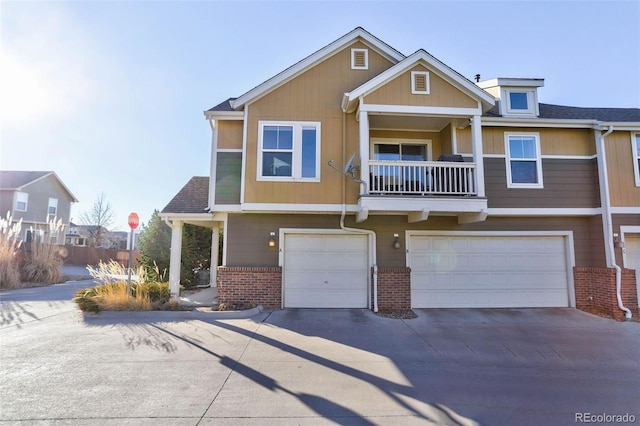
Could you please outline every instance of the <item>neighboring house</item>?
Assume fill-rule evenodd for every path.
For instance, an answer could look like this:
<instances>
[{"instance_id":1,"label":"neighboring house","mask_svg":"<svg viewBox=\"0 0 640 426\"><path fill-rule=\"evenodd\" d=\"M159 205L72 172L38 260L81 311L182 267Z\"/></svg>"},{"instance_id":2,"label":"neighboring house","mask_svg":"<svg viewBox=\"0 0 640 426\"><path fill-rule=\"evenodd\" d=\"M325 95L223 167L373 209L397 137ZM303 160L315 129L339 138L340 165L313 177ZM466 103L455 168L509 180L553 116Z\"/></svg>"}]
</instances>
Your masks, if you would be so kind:
<instances>
[{"instance_id":1,"label":"neighboring house","mask_svg":"<svg viewBox=\"0 0 640 426\"><path fill-rule=\"evenodd\" d=\"M15 223L22 218L21 240L29 242L35 239L61 245L64 244L64 237L69 228L71 204L78 201L54 171L0 171L0 211L4 218L9 211ZM64 228L55 233L50 233L48 224L53 218L61 220Z\"/></svg>"},{"instance_id":2,"label":"neighboring house","mask_svg":"<svg viewBox=\"0 0 640 426\"><path fill-rule=\"evenodd\" d=\"M70 231L66 236L66 244L69 245L83 246L105 248L112 248L111 233L109 230L102 226L88 225L78 225L71 222ZM100 241L98 245L97 239L99 234Z\"/></svg>"},{"instance_id":3,"label":"neighboring house","mask_svg":"<svg viewBox=\"0 0 640 426\"><path fill-rule=\"evenodd\" d=\"M538 78L500 78L474 83L421 49L407 57L359 27L237 98L229 98L204 113L212 127L211 176L192 178L163 210L161 216L172 225L170 285L175 297L178 291L182 224L190 223L211 228L213 240L224 229L223 265L211 274L221 302L249 301L273 308L370 308L377 311L416 308L571 307L600 311L616 317L638 313L638 295L633 268L640 267L640 108L582 108L539 103L538 90L545 82ZM213 244L212 259L217 259L218 244Z\"/></svg>"}]
</instances>

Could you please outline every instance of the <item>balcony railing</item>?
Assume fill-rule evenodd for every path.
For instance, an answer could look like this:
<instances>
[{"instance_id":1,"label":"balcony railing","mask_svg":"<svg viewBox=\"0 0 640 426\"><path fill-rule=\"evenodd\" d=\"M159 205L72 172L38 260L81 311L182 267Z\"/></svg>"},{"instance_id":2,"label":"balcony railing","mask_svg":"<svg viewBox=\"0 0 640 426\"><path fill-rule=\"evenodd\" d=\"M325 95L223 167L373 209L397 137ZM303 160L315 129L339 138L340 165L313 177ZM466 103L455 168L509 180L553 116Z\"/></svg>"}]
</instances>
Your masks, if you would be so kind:
<instances>
[{"instance_id":1,"label":"balcony railing","mask_svg":"<svg viewBox=\"0 0 640 426\"><path fill-rule=\"evenodd\" d=\"M464 162L455 162L387 161L369 160L369 194L376 195L444 195L473 196L477 195L476 174L476 163Z\"/></svg>"}]
</instances>

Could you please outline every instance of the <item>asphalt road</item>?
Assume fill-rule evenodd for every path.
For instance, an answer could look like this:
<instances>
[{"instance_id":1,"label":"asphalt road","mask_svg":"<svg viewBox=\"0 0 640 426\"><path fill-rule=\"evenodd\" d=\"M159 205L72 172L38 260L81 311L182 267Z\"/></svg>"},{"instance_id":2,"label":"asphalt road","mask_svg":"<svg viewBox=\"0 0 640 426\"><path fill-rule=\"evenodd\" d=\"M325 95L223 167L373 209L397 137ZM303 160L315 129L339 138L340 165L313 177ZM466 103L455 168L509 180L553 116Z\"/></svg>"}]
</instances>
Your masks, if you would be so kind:
<instances>
[{"instance_id":1,"label":"asphalt road","mask_svg":"<svg viewBox=\"0 0 640 426\"><path fill-rule=\"evenodd\" d=\"M70 300L74 292L91 281L0 293L0 424L227 425L409 424L494 425L576 425L576 416L629 415L640 425L640 324L615 322L570 309L474 310L418 310L419 319L407 320L383 319L366 310L280 310L241 320L218 320L204 312L170 312L81 314Z\"/></svg>"}]
</instances>

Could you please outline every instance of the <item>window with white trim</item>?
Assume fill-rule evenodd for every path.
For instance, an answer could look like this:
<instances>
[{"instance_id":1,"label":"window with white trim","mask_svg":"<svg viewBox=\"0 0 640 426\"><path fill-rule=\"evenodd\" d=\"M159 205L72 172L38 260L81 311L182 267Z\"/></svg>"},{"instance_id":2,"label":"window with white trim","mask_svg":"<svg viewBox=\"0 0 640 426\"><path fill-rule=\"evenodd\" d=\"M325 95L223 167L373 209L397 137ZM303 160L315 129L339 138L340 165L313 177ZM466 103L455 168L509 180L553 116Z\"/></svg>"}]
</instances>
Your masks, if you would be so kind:
<instances>
[{"instance_id":1,"label":"window with white trim","mask_svg":"<svg viewBox=\"0 0 640 426\"><path fill-rule=\"evenodd\" d=\"M633 152L632 156L633 160L635 180L636 186L640 187L640 134L633 134L632 137L632 148Z\"/></svg>"},{"instance_id":2,"label":"window with white trim","mask_svg":"<svg viewBox=\"0 0 640 426\"><path fill-rule=\"evenodd\" d=\"M535 92L531 90L506 90L506 113L509 115L535 115L536 111L535 106Z\"/></svg>"},{"instance_id":3,"label":"window with white trim","mask_svg":"<svg viewBox=\"0 0 640 426\"><path fill-rule=\"evenodd\" d=\"M258 139L258 180L287 181L299 181L320 182L320 157L321 127L320 122L276 122L260 121Z\"/></svg>"},{"instance_id":4,"label":"window with white trim","mask_svg":"<svg viewBox=\"0 0 640 426\"><path fill-rule=\"evenodd\" d=\"M16 198L16 205L15 210L18 211L23 211L23 212L27 211L28 203L28 193L18 192L17 191Z\"/></svg>"},{"instance_id":5,"label":"window with white trim","mask_svg":"<svg viewBox=\"0 0 640 426\"><path fill-rule=\"evenodd\" d=\"M353 48L351 51L351 69L358 70L368 70L368 49L357 48Z\"/></svg>"},{"instance_id":6,"label":"window with white trim","mask_svg":"<svg viewBox=\"0 0 640 426\"><path fill-rule=\"evenodd\" d=\"M540 150L539 133L505 133L505 142L507 187L512 188L543 188L542 169L542 163Z\"/></svg>"},{"instance_id":7,"label":"window with white trim","mask_svg":"<svg viewBox=\"0 0 640 426\"><path fill-rule=\"evenodd\" d=\"M411 71L411 94L430 94L430 79L429 72L423 71Z\"/></svg>"},{"instance_id":8,"label":"window with white trim","mask_svg":"<svg viewBox=\"0 0 640 426\"><path fill-rule=\"evenodd\" d=\"M54 198L49 198L48 209L47 215L51 216L57 216L58 199Z\"/></svg>"}]
</instances>

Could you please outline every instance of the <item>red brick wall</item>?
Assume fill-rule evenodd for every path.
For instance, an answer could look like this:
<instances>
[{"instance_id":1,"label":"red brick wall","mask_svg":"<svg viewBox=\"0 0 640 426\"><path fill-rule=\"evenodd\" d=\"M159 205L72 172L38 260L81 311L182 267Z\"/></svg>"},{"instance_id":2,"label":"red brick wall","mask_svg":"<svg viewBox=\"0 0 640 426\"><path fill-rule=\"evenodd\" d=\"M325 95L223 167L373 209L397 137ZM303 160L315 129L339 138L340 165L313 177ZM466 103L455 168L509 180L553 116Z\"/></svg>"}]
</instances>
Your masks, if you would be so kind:
<instances>
[{"instance_id":1,"label":"red brick wall","mask_svg":"<svg viewBox=\"0 0 640 426\"><path fill-rule=\"evenodd\" d=\"M615 269L609 268L596 268L574 267L574 282L577 308L589 312L604 315L619 320L625 320L625 313L618 308L616 293L616 273ZM638 301L636 287L635 270L623 269L621 281L621 296L623 305L631 310L634 319L638 320Z\"/></svg>"},{"instance_id":2,"label":"red brick wall","mask_svg":"<svg viewBox=\"0 0 640 426\"><path fill-rule=\"evenodd\" d=\"M394 311L411 309L410 268L378 268L378 311L383 312ZM373 286L373 277L372 279L372 288ZM373 287L371 293L373 296ZM373 275L373 267L372 269L372 277Z\"/></svg>"},{"instance_id":3,"label":"red brick wall","mask_svg":"<svg viewBox=\"0 0 640 426\"><path fill-rule=\"evenodd\" d=\"M220 303L234 304L237 303L252 303L257 305L261 305L265 308L276 309L281 308L282 282L282 271L280 267L219 267L217 271L217 296Z\"/></svg>"}]
</instances>

